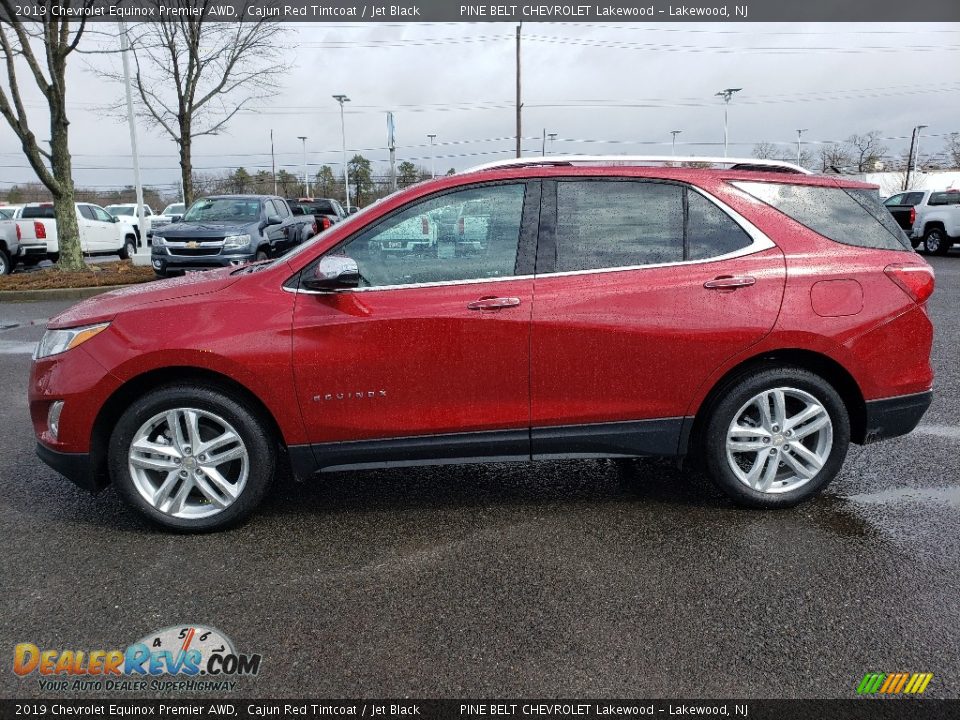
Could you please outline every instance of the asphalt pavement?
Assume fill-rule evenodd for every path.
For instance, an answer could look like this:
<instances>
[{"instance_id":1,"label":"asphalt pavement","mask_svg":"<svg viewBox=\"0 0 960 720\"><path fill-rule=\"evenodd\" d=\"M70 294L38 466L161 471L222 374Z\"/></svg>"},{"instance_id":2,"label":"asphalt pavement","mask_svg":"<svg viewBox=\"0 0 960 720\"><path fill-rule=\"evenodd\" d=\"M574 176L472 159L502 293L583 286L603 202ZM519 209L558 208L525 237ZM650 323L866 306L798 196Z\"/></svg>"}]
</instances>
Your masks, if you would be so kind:
<instances>
[{"instance_id":1,"label":"asphalt pavement","mask_svg":"<svg viewBox=\"0 0 960 720\"><path fill-rule=\"evenodd\" d=\"M194 622L222 630L241 652L263 654L259 676L239 679L235 690L201 696L284 697L653 697L852 698L865 672L931 672L926 697L960 697L960 373L960 254L932 260L939 282L929 306L935 323L936 397L920 428L906 437L866 447L852 446L842 473L823 496L796 509L771 513L737 509L701 477L662 461L638 461L630 473L607 461L449 467L335 474L301 486L284 479L250 522L232 531L200 537L159 533L126 508L112 489L95 498L65 481L37 459L25 396L30 354L48 318L69 303L4 304L0 316L0 697L85 697L83 692L43 693L35 675L21 679L12 672L13 647L23 641L58 650L122 648L160 628ZM115 697L141 697L141 693L117 690Z\"/></svg>"}]
</instances>

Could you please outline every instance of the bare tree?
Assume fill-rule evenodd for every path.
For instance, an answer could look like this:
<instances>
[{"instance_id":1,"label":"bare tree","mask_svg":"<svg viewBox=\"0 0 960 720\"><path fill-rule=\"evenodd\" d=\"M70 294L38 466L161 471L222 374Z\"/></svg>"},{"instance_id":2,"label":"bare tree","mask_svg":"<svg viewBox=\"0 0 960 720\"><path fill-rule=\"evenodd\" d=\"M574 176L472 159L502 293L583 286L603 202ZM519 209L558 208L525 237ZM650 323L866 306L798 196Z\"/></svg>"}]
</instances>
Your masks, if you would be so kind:
<instances>
[{"instance_id":1,"label":"bare tree","mask_svg":"<svg viewBox=\"0 0 960 720\"><path fill-rule=\"evenodd\" d=\"M819 153L819 159L821 167L821 172L829 172L827 171L842 172L850 167L851 159L848 151L844 146L833 143L826 143L820 146Z\"/></svg>"},{"instance_id":2,"label":"bare tree","mask_svg":"<svg viewBox=\"0 0 960 720\"><path fill-rule=\"evenodd\" d=\"M960 168L960 133L951 133L946 143L946 152L947 158L952 168Z\"/></svg>"},{"instance_id":3,"label":"bare tree","mask_svg":"<svg viewBox=\"0 0 960 720\"><path fill-rule=\"evenodd\" d=\"M761 142L754 145L753 152L753 157L760 159L781 159L779 149L773 143Z\"/></svg>"},{"instance_id":4,"label":"bare tree","mask_svg":"<svg viewBox=\"0 0 960 720\"><path fill-rule=\"evenodd\" d=\"M56 16L48 10L40 19L26 20L17 15L13 0L0 0L0 39L6 71L6 84L0 83L0 112L18 138L26 158L37 176L53 197L60 256L58 265L61 269L78 270L85 268L79 240L79 231L74 202L75 193L69 144L69 122L67 114L66 68L69 56L76 51L86 27L85 17L72 24L61 15ZM45 99L49 115L50 150L40 145L25 108L18 71L19 60L26 65L30 77ZM74 9L91 6L91 0L73 3ZM72 0L61 0L58 7L70 7Z\"/></svg>"},{"instance_id":5,"label":"bare tree","mask_svg":"<svg viewBox=\"0 0 960 720\"><path fill-rule=\"evenodd\" d=\"M880 132L873 130L863 135L853 134L845 141L848 145L852 163L860 173L873 171L877 162L881 160L889 149L880 143Z\"/></svg>"},{"instance_id":6,"label":"bare tree","mask_svg":"<svg viewBox=\"0 0 960 720\"><path fill-rule=\"evenodd\" d=\"M267 94L270 79L287 69L281 58L285 42L278 22L262 19L247 22L246 3L237 9L245 22L224 22L206 18L213 0L153 0L157 7L199 8L201 14L184 13L176 19L155 20L137 25L132 31L131 46L136 67L134 79L140 114L178 143L184 197L188 206L194 198L192 156L193 141L198 137L220 134L236 114Z\"/></svg>"}]
</instances>

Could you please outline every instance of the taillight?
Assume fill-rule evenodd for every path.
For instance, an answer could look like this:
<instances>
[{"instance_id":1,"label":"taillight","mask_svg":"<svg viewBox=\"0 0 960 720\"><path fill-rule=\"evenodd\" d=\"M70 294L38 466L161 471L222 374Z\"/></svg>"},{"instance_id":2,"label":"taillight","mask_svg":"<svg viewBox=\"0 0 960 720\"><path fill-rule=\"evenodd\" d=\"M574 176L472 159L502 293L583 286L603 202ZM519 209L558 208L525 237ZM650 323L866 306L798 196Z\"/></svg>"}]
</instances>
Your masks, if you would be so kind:
<instances>
[{"instance_id":1,"label":"taillight","mask_svg":"<svg viewBox=\"0 0 960 720\"><path fill-rule=\"evenodd\" d=\"M927 265L921 265L891 264L884 269L885 274L908 294L912 299L921 304L929 298L935 288L935 276L932 268Z\"/></svg>"},{"instance_id":2,"label":"taillight","mask_svg":"<svg viewBox=\"0 0 960 720\"><path fill-rule=\"evenodd\" d=\"M327 217L322 217L320 223L321 221L321 230L325 230L329 229L332 225L332 221Z\"/></svg>"},{"instance_id":3,"label":"taillight","mask_svg":"<svg viewBox=\"0 0 960 720\"><path fill-rule=\"evenodd\" d=\"M911 206L910 210L910 214L909 216L911 227L914 223L915 225L916 217L916 210L914 206Z\"/></svg>"},{"instance_id":4,"label":"taillight","mask_svg":"<svg viewBox=\"0 0 960 720\"><path fill-rule=\"evenodd\" d=\"M46 239L46 230L44 225L38 221L34 221L34 227L35 237L38 239Z\"/></svg>"},{"instance_id":5,"label":"taillight","mask_svg":"<svg viewBox=\"0 0 960 720\"><path fill-rule=\"evenodd\" d=\"M422 235L429 235L429 221L425 216L421 218L422 222Z\"/></svg>"},{"instance_id":6,"label":"taillight","mask_svg":"<svg viewBox=\"0 0 960 720\"><path fill-rule=\"evenodd\" d=\"M20 228L19 224L15 224L17 240L20 241L22 238L21 228Z\"/></svg>"}]
</instances>

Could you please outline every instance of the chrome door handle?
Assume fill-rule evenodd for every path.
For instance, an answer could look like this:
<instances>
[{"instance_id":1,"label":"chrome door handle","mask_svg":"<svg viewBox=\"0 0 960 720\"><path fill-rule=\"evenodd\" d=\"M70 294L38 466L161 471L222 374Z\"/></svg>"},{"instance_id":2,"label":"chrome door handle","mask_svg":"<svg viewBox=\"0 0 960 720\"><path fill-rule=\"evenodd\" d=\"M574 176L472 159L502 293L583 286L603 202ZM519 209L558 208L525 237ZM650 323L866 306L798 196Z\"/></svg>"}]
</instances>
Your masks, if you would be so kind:
<instances>
[{"instance_id":1,"label":"chrome door handle","mask_svg":"<svg viewBox=\"0 0 960 720\"><path fill-rule=\"evenodd\" d=\"M751 276L742 276L738 277L728 276L721 276L704 283L704 288L711 289L733 289L751 286L756 283L756 279Z\"/></svg>"},{"instance_id":2,"label":"chrome door handle","mask_svg":"<svg viewBox=\"0 0 960 720\"><path fill-rule=\"evenodd\" d=\"M467 308L471 310L497 310L505 308L519 306L521 302L520 298L514 297L487 297L468 303Z\"/></svg>"}]
</instances>

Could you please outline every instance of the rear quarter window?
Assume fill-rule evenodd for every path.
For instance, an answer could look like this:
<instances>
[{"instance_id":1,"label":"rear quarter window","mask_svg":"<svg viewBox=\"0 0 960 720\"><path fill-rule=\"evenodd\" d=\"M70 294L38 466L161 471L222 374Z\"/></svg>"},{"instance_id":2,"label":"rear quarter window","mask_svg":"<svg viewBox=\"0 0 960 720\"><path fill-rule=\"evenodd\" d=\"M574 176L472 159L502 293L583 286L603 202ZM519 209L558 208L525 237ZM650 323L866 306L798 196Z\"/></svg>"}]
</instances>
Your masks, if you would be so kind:
<instances>
[{"instance_id":1,"label":"rear quarter window","mask_svg":"<svg viewBox=\"0 0 960 720\"><path fill-rule=\"evenodd\" d=\"M22 209L21 218L26 219L55 219L54 210L53 206L29 206Z\"/></svg>"},{"instance_id":2,"label":"rear quarter window","mask_svg":"<svg viewBox=\"0 0 960 720\"><path fill-rule=\"evenodd\" d=\"M734 182L733 185L769 205L822 236L839 243L858 247L889 250L912 250L910 242L892 216L882 204L877 191L836 187L809 186L783 183L751 182Z\"/></svg>"}]
</instances>

